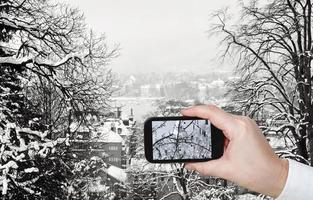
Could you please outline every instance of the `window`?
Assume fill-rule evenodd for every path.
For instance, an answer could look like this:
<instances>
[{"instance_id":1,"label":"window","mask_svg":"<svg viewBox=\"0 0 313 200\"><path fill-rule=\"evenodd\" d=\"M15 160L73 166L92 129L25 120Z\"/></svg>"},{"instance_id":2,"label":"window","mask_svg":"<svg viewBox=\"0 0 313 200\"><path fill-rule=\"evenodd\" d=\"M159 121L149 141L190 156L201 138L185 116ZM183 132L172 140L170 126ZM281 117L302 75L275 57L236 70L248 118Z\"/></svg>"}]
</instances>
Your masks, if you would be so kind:
<instances>
[{"instance_id":1,"label":"window","mask_svg":"<svg viewBox=\"0 0 313 200\"><path fill-rule=\"evenodd\" d=\"M120 158L116 157L109 157L109 162L119 162L120 160Z\"/></svg>"},{"instance_id":2,"label":"window","mask_svg":"<svg viewBox=\"0 0 313 200\"><path fill-rule=\"evenodd\" d=\"M110 146L109 145L109 150L113 151L117 151L118 150L118 146L114 145Z\"/></svg>"}]
</instances>

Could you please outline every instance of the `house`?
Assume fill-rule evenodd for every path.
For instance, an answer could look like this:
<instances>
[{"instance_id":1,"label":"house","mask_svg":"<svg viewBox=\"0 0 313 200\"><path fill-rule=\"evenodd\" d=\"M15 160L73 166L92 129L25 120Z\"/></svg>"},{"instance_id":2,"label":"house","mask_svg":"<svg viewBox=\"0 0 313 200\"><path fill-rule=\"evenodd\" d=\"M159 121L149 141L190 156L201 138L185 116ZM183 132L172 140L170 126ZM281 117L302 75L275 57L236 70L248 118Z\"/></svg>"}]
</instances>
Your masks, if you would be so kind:
<instances>
[{"instance_id":1,"label":"house","mask_svg":"<svg viewBox=\"0 0 313 200\"><path fill-rule=\"evenodd\" d=\"M116 112L110 115L115 117L104 118L106 119L102 120L101 119L101 123L100 128L102 132L113 132L122 138L121 147L121 151L117 150L122 154L120 154L121 166L124 169L126 169L127 161L127 155L129 151L129 147L128 144L129 138L134 130L134 126L136 122L134 120L133 110L131 109L130 115L127 117L123 117L119 107L117 107ZM109 154L115 152L112 152L115 147L109 147L108 152ZM111 145L109 146L113 146L113 141L110 141ZM115 155L117 154L113 154L111 155ZM115 159L117 158L113 158L111 159Z\"/></svg>"},{"instance_id":2,"label":"house","mask_svg":"<svg viewBox=\"0 0 313 200\"><path fill-rule=\"evenodd\" d=\"M105 115L99 115L97 116L93 115L88 116L88 121L92 122L89 125L76 123L72 123L70 129L74 134L70 137L70 141L71 145L70 150L73 154L79 158L83 158L95 156L98 156L106 161L106 163L122 168L126 169L126 159L127 147L126 143L127 139L130 135L132 128L135 124L132 109L129 118L122 119L121 114L121 110L118 106L115 112L109 113Z\"/></svg>"},{"instance_id":3,"label":"house","mask_svg":"<svg viewBox=\"0 0 313 200\"><path fill-rule=\"evenodd\" d=\"M117 167L122 167L122 160L123 150L122 148L124 143L125 143L122 137L117 133L111 130L107 130L105 126L100 126L97 130L96 132L92 132L93 136L92 137L92 146L96 148L93 150L101 152L105 152L103 158L105 159L106 163L113 165Z\"/></svg>"},{"instance_id":4,"label":"house","mask_svg":"<svg viewBox=\"0 0 313 200\"><path fill-rule=\"evenodd\" d=\"M120 109L117 109L115 113L111 113L110 117L106 116L89 116L88 119L89 124L72 123L70 129L73 134L69 138L70 145L69 150L72 154L72 155L78 159L90 159L101 158L107 165L105 173L90 180L90 184L88 190L92 197L96 197L100 196L109 198L110 194L118 194L124 196L126 195L126 190L123 185L127 178L125 171L126 165L126 152L127 148L126 141L132 130L133 125L135 124L132 112L128 119L122 119Z\"/></svg>"}]
</instances>

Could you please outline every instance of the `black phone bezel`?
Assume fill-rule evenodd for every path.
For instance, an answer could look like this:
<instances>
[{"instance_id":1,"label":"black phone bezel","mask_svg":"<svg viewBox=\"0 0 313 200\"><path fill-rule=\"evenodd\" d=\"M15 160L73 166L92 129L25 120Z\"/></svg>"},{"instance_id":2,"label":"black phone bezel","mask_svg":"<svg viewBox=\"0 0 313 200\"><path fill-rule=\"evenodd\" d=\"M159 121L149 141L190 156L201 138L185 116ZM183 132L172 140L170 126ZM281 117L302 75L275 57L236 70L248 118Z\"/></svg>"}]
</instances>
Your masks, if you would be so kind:
<instances>
[{"instance_id":1,"label":"black phone bezel","mask_svg":"<svg viewBox=\"0 0 313 200\"><path fill-rule=\"evenodd\" d=\"M221 130L217 128L211 123L211 127L212 147L212 158L202 159L184 159L162 160L155 160L153 159L152 148L152 121L176 120L208 120L202 118L194 117L180 116L177 116L173 117L152 117L147 119L144 123L144 146L145 156L148 161L152 163L174 163L195 162L200 162L212 160L220 158L223 154L224 150L224 139L225 141L224 135Z\"/></svg>"}]
</instances>

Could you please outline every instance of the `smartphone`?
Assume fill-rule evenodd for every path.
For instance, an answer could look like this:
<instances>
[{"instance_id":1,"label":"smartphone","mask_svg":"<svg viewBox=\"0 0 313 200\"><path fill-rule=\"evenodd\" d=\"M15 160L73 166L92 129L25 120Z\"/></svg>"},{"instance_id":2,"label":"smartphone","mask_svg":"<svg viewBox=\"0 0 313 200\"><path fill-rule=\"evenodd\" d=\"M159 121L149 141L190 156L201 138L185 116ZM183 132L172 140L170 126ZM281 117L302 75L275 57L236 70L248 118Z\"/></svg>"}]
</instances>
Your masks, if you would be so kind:
<instances>
[{"instance_id":1,"label":"smartphone","mask_svg":"<svg viewBox=\"0 0 313 200\"><path fill-rule=\"evenodd\" d=\"M223 155L224 147L224 136L221 130L215 127L209 120L193 117L180 116L178 117L153 117L146 120L144 124L144 136L145 156L148 161L152 163L162 163L185 162L193 162L206 161L219 158Z\"/></svg>"}]
</instances>

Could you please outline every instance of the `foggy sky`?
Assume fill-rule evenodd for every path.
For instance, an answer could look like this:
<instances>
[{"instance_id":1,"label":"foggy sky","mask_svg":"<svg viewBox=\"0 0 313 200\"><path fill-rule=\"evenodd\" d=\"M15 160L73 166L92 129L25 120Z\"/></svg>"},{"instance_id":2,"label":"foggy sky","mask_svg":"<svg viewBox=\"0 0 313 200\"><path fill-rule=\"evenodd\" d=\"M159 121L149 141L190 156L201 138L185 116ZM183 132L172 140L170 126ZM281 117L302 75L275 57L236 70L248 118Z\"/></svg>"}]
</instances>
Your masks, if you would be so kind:
<instances>
[{"instance_id":1,"label":"foggy sky","mask_svg":"<svg viewBox=\"0 0 313 200\"><path fill-rule=\"evenodd\" d=\"M221 70L230 70L234 67L228 64L220 65L216 58L217 48L217 38L208 38L207 30L210 28L210 16L213 11L232 4L237 1L214 0L130 0L62 0L80 9L84 12L88 26L97 32L105 33L108 39L111 44L118 43L121 49L120 56L111 63L111 67L115 72L124 73L152 72L181 70L201 73L216 69Z\"/></svg>"}]
</instances>

